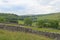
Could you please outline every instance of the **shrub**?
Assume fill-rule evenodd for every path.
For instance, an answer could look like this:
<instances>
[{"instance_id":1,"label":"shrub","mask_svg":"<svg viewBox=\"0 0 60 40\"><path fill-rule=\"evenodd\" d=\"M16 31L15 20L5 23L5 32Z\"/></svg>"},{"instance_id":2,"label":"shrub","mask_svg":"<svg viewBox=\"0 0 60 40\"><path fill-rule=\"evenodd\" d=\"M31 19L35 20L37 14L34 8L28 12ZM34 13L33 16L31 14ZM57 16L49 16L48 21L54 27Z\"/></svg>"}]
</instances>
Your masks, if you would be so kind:
<instances>
[{"instance_id":1,"label":"shrub","mask_svg":"<svg viewBox=\"0 0 60 40\"><path fill-rule=\"evenodd\" d=\"M38 20L37 22L37 26L41 28L42 26L43 28L43 25L44 21L42 20Z\"/></svg>"},{"instance_id":2,"label":"shrub","mask_svg":"<svg viewBox=\"0 0 60 40\"><path fill-rule=\"evenodd\" d=\"M24 24L27 25L31 26L32 24L32 19L30 18L25 18L24 20Z\"/></svg>"},{"instance_id":3,"label":"shrub","mask_svg":"<svg viewBox=\"0 0 60 40\"><path fill-rule=\"evenodd\" d=\"M4 17L0 17L0 22L4 22L2 23L7 22L5 18Z\"/></svg>"},{"instance_id":4,"label":"shrub","mask_svg":"<svg viewBox=\"0 0 60 40\"><path fill-rule=\"evenodd\" d=\"M59 24L58 20L40 20L38 21L37 22L37 26L40 27L45 27L52 28L56 28L56 30L59 26Z\"/></svg>"}]
</instances>

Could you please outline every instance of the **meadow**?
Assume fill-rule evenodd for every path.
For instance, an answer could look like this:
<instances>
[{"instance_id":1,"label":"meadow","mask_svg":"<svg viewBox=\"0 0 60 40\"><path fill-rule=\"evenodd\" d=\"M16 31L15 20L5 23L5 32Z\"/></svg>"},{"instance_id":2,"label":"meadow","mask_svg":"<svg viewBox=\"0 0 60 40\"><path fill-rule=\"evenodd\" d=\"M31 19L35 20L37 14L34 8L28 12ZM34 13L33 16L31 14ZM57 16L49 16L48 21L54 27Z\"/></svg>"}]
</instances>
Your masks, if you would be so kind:
<instances>
[{"instance_id":1,"label":"meadow","mask_svg":"<svg viewBox=\"0 0 60 40\"><path fill-rule=\"evenodd\" d=\"M29 33L19 32L14 32L5 30L1 30L0 28L0 40L53 40L53 39L40 35L33 34Z\"/></svg>"}]
</instances>

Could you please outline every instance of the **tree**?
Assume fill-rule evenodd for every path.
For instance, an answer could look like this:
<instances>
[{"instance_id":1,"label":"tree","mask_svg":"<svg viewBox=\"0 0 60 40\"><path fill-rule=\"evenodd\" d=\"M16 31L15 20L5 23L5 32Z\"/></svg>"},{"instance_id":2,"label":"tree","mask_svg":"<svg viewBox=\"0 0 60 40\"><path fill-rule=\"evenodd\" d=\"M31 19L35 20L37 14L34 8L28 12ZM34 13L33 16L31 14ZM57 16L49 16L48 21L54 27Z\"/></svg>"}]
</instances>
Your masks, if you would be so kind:
<instances>
[{"instance_id":1,"label":"tree","mask_svg":"<svg viewBox=\"0 0 60 40\"><path fill-rule=\"evenodd\" d=\"M46 27L51 28L56 28L56 30L59 26L59 24L58 20L48 20L44 19L46 20L41 20L37 21L37 26L40 27L45 27L48 28Z\"/></svg>"},{"instance_id":2,"label":"tree","mask_svg":"<svg viewBox=\"0 0 60 40\"><path fill-rule=\"evenodd\" d=\"M6 19L4 17L0 17L0 22L6 22Z\"/></svg>"},{"instance_id":3,"label":"tree","mask_svg":"<svg viewBox=\"0 0 60 40\"><path fill-rule=\"evenodd\" d=\"M42 26L43 28L43 25L44 21L42 20L38 20L37 22L37 26L41 28Z\"/></svg>"},{"instance_id":4,"label":"tree","mask_svg":"<svg viewBox=\"0 0 60 40\"><path fill-rule=\"evenodd\" d=\"M30 18L25 18L24 20L24 24L27 25L31 26L32 24L32 19Z\"/></svg>"},{"instance_id":5,"label":"tree","mask_svg":"<svg viewBox=\"0 0 60 40\"><path fill-rule=\"evenodd\" d=\"M56 30L59 26L59 24L58 20L50 20L50 27L52 28L56 28Z\"/></svg>"}]
</instances>

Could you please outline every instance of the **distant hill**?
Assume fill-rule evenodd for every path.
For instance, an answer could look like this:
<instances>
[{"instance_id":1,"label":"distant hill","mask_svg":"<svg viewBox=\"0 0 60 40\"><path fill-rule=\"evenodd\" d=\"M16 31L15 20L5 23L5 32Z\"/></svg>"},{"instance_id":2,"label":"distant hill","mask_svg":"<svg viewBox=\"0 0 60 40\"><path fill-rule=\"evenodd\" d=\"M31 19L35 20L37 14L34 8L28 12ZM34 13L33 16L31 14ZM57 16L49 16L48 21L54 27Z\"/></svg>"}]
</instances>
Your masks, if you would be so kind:
<instances>
[{"instance_id":1,"label":"distant hill","mask_svg":"<svg viewBox=\"0 0 60 40\"><path fill-rule=\"evenodd\" d=\"M49 14L37 15L31 15L19 16L15 14L5 13L0 13L0 17L2 17L6 19L7 21L12 22L14 21L15 22L18 20L24 20L24 18L30 17L34 20L39 19L39 20L46 19L59 20L60 20L60 12L58 13L53 13Z\"/></svg>"},{"instance_id":2,"label":"distant hill","mask_svg":"<svg viewBox=\"0 0 60 40\"><path fill-rule=\"evenodd\" d=\"M56 20L60 20L60 12L58 13L52 13L48 14L36 15L29 15L21 16L21 19L28 18L26 17L31 17L35 20L36 19L42 20L43 19L47 19Z\"/></svg>"},{"instance_id":3,"label":"distant hill","mask_svg":"<svg viewBox=\"0 0 60 40\"><path fill-rule=\"evenodd\" d=\"M38 16L38 19L47 19L56 20L60 20L60 13L51 13L53 14L49 14Z\"/></svg>"},{"instance_id":4,"label":"distant hill","mask_svg":"<svg viewBox=\"0 0 60 40\"><path fill-rule=\"evenodd\" d=\"M0 20L3 20L1 19L2 17L4 21L5 20L7 22L17 22L17 21L19 18L19 16L15 14L5 13L0 13Z\"/></svg>"}]
</instances>

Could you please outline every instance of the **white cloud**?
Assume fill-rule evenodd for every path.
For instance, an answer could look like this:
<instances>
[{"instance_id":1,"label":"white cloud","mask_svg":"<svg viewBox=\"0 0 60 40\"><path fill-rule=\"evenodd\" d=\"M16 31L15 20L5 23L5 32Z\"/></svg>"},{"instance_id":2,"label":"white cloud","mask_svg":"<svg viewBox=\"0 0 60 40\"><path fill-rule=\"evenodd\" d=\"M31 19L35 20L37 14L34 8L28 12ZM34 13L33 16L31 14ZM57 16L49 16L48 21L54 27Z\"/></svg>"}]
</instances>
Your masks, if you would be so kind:
<instances>
[{"instance_id":1,"label":"white cloud","mask_svg":"<svg viewBox=\"0 0 60 40\"><path fill-rule=\"evenodd\" d=\"M54 0L49 3L50 4L55 4L56 2L60 2L60 0Z\"/></svg>"},{"instance_id":2,"label":"white cloud","mask_svg":"<svg viewBox=\"0 0 60 40\"><path fill-rule=\"evenodd\" d=\"M0 12L13 12L13 13L18 13L18 14L45 14L45 13L51 13L51 12L54 12L57 11L58 9L60 9L60 8L58 8L56 6L52 6L52 4L56 4L56 2L58 2L59 0L49 0L49 1L48 0L45 0L45 1L44 0L0 0ZM24 9L23 10L19 8L16 8L22 6ZM40 4L45 2L46 4L43 5L43 4ZM46 3L46 2L48 2ZM48 3L48 4L47 3ZM46 5L47 4L47 5ZM6 9L6 10L5 10Z\"/></svg>"}]
</instances>

